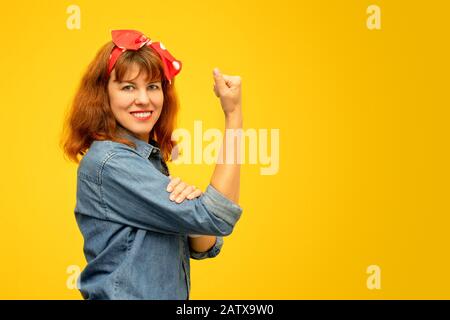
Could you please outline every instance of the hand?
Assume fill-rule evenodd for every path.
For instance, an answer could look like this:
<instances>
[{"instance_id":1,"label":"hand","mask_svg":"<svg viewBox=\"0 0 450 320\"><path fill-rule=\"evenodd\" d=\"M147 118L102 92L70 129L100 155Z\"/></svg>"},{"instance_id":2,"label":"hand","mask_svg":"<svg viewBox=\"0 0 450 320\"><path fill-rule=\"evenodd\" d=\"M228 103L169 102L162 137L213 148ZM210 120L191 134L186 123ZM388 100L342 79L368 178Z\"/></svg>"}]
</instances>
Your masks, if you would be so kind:
<instances>
[{"instance_id":1,"label":"hand","mask_svg":"<svg viewBox=\"0 0 450 320\"><path fill-rule=\"evenodd\" d=\"M168 176L171 180L167 187L167 191L171 193L169 197L170 200L175 202L180 203L186 199L191 200L202 195L202 191L194 186L189 185L184 182L178 177L172 178L172 176Z\"/></svg>"},{"instance_id":2,"label":"hand","mask_svg":"<svg viewBox=\"0 0 450 320\"><path fill-rule=\"evenodd\" d=\"M220 98L222 108L226 116L232 113L240 112L241 107L241 76L233 76L222 74L218 68L214 68L213 74L215 83L213 89L216 96Z\"/></svg>"}]
</instances>

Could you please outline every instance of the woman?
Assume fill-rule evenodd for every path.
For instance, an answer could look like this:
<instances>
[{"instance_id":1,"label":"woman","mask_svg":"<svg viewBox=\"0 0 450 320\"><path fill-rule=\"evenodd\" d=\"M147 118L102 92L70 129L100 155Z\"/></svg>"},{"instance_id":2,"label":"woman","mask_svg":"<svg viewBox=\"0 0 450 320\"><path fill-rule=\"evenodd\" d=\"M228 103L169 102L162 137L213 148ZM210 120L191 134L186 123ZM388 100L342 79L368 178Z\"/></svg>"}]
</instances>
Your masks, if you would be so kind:
<instances>
[{"instance_id":1,"label":"woman","mask_svg":"<svg viewBox=\"0 0 450 320\"><path fill-rule=\"evenodd\" d=\"M173 78L181 71L181 61L175 59L161 43L152 41L140 32L133 30L114 30L112 40L102 47L84 75L66 120L63 148L66 155L79 164L77 176L76 220L84 238L84 253L88 263L79 278L78 287L84 299L189 299L190 283L190 271L189 258L202 259L215 257L221 250L223 237L231 233L242 212L242 208L238 205L240 177L239 161L219 161L204 194L198 189L170 176L166 164L175 145L171 139L178 107ZM242 124L240 77L223 75L215 68L214 73L214 93L219 97L225 116L225 129L240 131ZM221 159L235 159L240 141L240 134L225 136L221 151Z\"/></svg>"}]
</instances>

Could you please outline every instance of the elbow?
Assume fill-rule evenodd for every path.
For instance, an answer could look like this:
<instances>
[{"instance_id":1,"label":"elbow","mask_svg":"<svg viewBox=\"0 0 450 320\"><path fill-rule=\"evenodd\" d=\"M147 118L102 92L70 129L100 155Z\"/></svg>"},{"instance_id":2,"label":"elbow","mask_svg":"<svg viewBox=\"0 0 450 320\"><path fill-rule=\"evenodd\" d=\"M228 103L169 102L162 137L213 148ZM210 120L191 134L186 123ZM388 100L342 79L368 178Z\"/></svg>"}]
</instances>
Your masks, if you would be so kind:
<instances>
[{"instance_id":1,"label":"elbow","mask_svg":"<svg viewBox=\"0 0 450 320\"><path fill-rule=\"evenodd\" d=\"M220 234L216 235L219 236L227 236L231 235L234 229L234 226L232 225L228 225L227 223L227 226L223 229L222 229Z\"/></svg>"},{"instance_id":2,"label":"elbow","mask_svg":"<svg viewBox=\"0 0 450 320\"><path fill-rule=\"evenodd\" d=\"M240 218L243 211L242 207L233 202L226 198L216 190L210 185L209 185L206 191L202 197L201 196L201 201L206 208L209 214L211 214L222 221L223 233L222 235L227 235L231 234L235 225Z\"/></svg>"},{"instance_id":3,"label":"elbow","mask_svg":"<svg viewBox=\"0 0 450 320\"><path fill-rule=\"evenodd\" d=\"M212 227L205 228L205 231L210 235L218 237L224 237L232 234L232 233L234 229L234 225L229 224L228 222L222 221L218 224L216 222L215 226L210 226Z\"/></svg>"}]
</instances>

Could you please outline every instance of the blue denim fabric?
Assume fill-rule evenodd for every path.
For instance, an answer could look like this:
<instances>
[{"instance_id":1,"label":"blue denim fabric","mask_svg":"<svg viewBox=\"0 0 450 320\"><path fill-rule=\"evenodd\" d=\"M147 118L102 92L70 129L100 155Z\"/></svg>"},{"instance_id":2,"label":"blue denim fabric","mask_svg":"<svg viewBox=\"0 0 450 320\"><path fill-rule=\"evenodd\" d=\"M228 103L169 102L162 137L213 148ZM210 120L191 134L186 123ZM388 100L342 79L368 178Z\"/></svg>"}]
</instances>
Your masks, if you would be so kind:
<instances>
[{"instance_id":1,"label":"blue denim fabric","mask_svg":"<svg viewBox=\"0 0 450 320\"><path fill-rule=\"evenodd\" d=\"M182 300L189 299L190 285L190 258L197 259L213 258L218 255L223 244L223 236L230 235L242 212L242 208L218 192L212 185L208 185L206 190L200 197L177 204L169 199L170 192L165 191L170 179L157 144L149 144L129 134L124 135L136 144L136 150L124 144L111 141L94 141L88 151L81 160L77 173L77 194L75 212L76 220L84 238L84 253L88 264L79 276L78 287L84 299L165 299ZM215 235L217 240L215 245L208 252L196 253L190 249L187 234Z\"/></svg>"}]
</instances>

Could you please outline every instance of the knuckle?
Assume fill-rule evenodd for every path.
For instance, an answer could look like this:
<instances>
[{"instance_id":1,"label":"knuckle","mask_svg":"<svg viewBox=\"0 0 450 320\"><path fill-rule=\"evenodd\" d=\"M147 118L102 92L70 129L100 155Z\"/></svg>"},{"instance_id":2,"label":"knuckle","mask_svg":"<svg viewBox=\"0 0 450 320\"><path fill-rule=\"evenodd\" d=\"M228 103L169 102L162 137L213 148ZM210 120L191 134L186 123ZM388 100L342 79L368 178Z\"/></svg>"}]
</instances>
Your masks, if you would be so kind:
<instances>
[{"instance_id":1,"label":"knuckle","mask_svg":"<svg viewBox=\"0 0 450 320\"><path fill-rule=\"evenodd\" d=\"M177 185L174 191L175 192L178 194L179 193L183 191L184 189L183 183L181 183Z\"/></svg>"},{"instance_id":2,"label":"knuckle","mask_svg":"<svg viewBox=\"0 0 450 320\"><path fill-rule=\"evenodd\" d=\"M192 188L189 186L183 190L183 195L187 196L188 195L192 192Z\"/></svg>"},{"instance_id":3,"label":"knuckle","mask_svg":"<svg viewBox=\"0 0 450 320\"><path fill-rule=\"evenodd\" d=\"M179 183L180 179L178 178L172 178L169 184L173 186L175 186Z\"/></svg>"}]
</instances>

